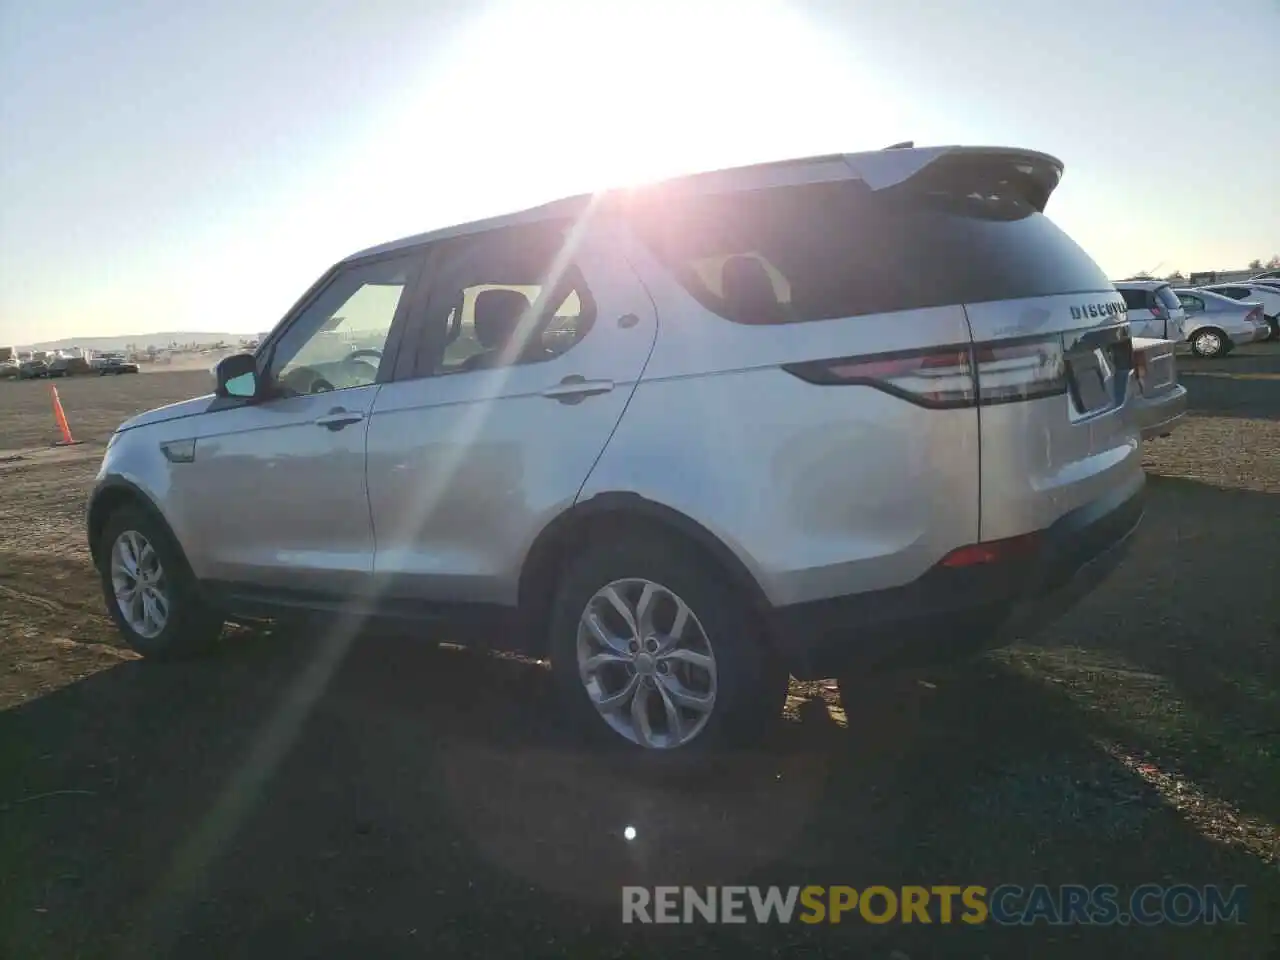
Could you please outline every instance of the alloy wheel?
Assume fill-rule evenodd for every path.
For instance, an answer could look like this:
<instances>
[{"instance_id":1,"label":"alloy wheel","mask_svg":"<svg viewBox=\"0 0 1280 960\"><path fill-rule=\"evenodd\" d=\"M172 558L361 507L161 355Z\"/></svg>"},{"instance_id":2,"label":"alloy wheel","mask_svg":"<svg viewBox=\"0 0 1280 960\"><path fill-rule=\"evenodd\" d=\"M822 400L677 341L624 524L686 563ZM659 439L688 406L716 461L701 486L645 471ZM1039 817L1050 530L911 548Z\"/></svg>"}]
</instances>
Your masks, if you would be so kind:
<instances>
[{"instance_id":1,"label":"alloy wheel","mask_svg":"<svg viewBox=\"0 0 1280 960\"><path fill-rule=\"evenodd\" d=\"M580 617L577 638L579 676L596 711L614 731L636 744L649 749L672 749L686 745L702 732L713 713L717 693L716 662L710 639L688 604L667 587L640 577L609 582L592 596Z\"/></svg>"},{"instance_id":2,"label":"alloy wheel","mask_svg":"<svg viewBox=\"0 0 1280 960\"><path fill-rule=\"evenodd\" d=\"M149 639L156 637L163 631L169 619L170 605L168 582L158 555L150 541L142 534L133 530L126 530L117 537L112 549L110 567L112 586L117 605L128 627L142 637Z\"/></svg>"}]
</instances>

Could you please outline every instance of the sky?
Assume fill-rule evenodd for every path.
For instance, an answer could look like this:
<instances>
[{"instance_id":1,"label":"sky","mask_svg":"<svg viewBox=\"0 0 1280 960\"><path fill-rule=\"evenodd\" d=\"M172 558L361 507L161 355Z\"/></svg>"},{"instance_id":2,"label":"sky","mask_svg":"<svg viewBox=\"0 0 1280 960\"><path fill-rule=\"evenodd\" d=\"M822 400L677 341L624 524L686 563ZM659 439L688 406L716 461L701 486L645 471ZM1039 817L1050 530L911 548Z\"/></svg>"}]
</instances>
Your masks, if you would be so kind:
<instances>
[{"instance_id":1,"label":"sky","mask_svg":"<svg viewBox=\"0 0 1280 960\"><path fill-rule=\"evenodd\" d=\"M1046 211L1112 275L1240 268L1280 252L1280 95L1274 66L1280 43L1280 0L1072 0L589 0L270 0L175 3L170 0L0 0L0 343L180 330L253 333L268 330L330 263L379 242L614 184L688 171L820 153L876 149L897 141L1010 145L1043 150L1065 161L1066 176Z\"/></svg>"}]
</instances>

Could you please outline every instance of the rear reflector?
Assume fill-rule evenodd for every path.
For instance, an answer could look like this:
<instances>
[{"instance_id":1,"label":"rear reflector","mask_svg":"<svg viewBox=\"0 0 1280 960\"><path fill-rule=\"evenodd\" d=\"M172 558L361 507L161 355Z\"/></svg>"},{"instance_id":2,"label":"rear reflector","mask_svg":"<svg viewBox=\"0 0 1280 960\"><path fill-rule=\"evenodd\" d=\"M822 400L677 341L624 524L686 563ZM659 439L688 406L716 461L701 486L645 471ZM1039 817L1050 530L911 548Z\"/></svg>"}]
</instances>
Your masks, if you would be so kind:
<instances>
[{"instance_id":1,"label":"rear reflector","mask_svg":"<svg viewBox=\"0 0 1280 960\"><path fill-rule=\"evenodd\" d=\"M808 382L820 385L857 385L870 386L928 408L954 408L1034 399L1065 393L1067 384L1062 341L1056 336L1028 341L939 348L875 356L813 361L784 365L784 370Z\"/></svg>"},{"instance_id":2,"label":"rear reflector","mask_svg":"<svg viewBox=\"0 0 1280 960\"><path fill-rule=\"evenodd\" d=\"M1027 534L1008 538L971 544L952 551L939 562L939 566L950 568L961 568L1025 557L1035 551L1039 542L1038 534Z\"/></svg>"}]
</instances>

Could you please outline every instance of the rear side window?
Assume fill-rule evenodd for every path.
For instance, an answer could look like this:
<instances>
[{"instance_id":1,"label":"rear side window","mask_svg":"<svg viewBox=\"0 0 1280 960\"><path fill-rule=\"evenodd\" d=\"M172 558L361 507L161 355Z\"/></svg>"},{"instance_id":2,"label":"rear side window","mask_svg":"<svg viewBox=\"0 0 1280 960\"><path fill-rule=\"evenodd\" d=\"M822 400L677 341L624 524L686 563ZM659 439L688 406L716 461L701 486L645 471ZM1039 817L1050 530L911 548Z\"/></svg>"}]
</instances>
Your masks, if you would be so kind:
<instances>
[{"instance_id":1,"label":"rear side window","mask_svg":"<svg viewBox=\"0 0 1280 960\"><path fill-rule=\"evenodd\" d=\"M438 246L424 338L415 356L415 375L442 375L551 360L570 349L588 333L595 316L594 299L566 244L567 225L553 224L499 230L443 242Z\"/></svg>"},{"instance_id":2,"label":"rear side window","mask_svg":"<svg viewBox=\"0 0 1280 960\"><path fill-rule=\"evenodd\" d=\"M1214 287L1214 292L1238 300L1246 299L1250 292L1247 288L1235 286Z\"/></svg>"},{"instance_id":3,"label":"rear side window","mask_svg":"<svg viewBox=\"0 0 1280 960\"><path fill-rule=\"evenodd\" d=\"M1167 310L1174 310L1180 307L1181 303L1176 295L1170 286L1166 285L1156 289L1154 293L1156 300Z\"/></svg>"},{"instance_id":4,"label":"rear side window","mask_svg":"<svg viewBox=\"0 0 1280 960\"><path fill-rule=\"evenodd\" d=\"M1121 289L1120 292L1125 302L1127 309L1131 310L1140 309L1146 309L1148 304L1148 292L1144 289Z\"/></svg>"},{"instance_id":5,"label":"rear side window","mask_svg":"<svg viewBox=\"0 0 1280 960\"><path fill-rule=\"evenodd\" d=\"M628 216L640 238L693 296L720 315L739 323L768 324L818 320L947 305L1112 289L1109 281L1091 258L1017 191L999 182L974 182L962 188L936 181L923 184L912 182L875 192L858 180L710 195L664 195L660 190L633 205Z\"/></svg>"}]
</instances>

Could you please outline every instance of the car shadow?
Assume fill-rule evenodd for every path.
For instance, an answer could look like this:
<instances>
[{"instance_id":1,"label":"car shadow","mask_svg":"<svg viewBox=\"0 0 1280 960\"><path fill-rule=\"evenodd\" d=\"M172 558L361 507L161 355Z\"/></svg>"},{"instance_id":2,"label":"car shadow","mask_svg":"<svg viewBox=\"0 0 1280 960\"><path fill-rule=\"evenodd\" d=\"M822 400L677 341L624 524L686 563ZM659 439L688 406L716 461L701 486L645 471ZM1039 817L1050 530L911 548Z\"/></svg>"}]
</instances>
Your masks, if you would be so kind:
<instances>
[{"instance_id":1,"label":"car shadow","mask_svg":"<svg viewBox=\"0 0 1280 960\"><path fill-rule=\"evenodd\" d=\"M1107 583L1061 621L1013 652L1019 666L1071 695L1112 738L1139 737L1150 763L1215 787L1234 807L1280 824L1280 608L1276 602L1280 563L1272 526L1261 521L1275 516L1280 499L1276 494L1222 488L1190 479L1150 476L1147 483L1148 511L1129 558ZM1176 615L1168 606L1176 598Z\"/></svg>"},{"instance_id":2,"label":"car shadow","mask_svg":"<svg viewBox=\"0 0 1280 960\"><path fill-rule=\"evenodd\" d=\"M1194 415L1272 420L1280 418L1280 344L1267 343L1248 346L1226 358L1215 360L1198 360L1181 354L1178 359L1178 378L1188 391L1188 410Z\"/></svg>"},{"instance_id":3,"label":"car shadow","mask_svg":"<svg viewBox=\"0 0 1280 960\"><path fill-rule=\"evenodd\" d=\"M1136 772L1101 745L1096 721L1087 712L1014 664L993 660L871 683L844 714L828 684L794 685L786 720L762 748L728 755L673 778L577 746L560 725L547 668L535 662L439 647L416 639L369 636L331 622L316 628L239 630L212 658L167 666L132 660L0 715L0 876L0 949L13 956L416 956L429 952L509 956L665 955L696 948L700 956L849 955L954 951L988 957L1077 956L1081 935L1134 956L1202 956L1224 944L1243 952L1265 942L1267 927L1149 931L1136 941L1120 932L901 926L636 928L619 924L622 884L962 884L1110 882L1125 886L1174 876L1192 883L1248 883L1268 905L1278 902L1274 875L1256 854L1206 835Z\"/></svg>"}]
</instances>

